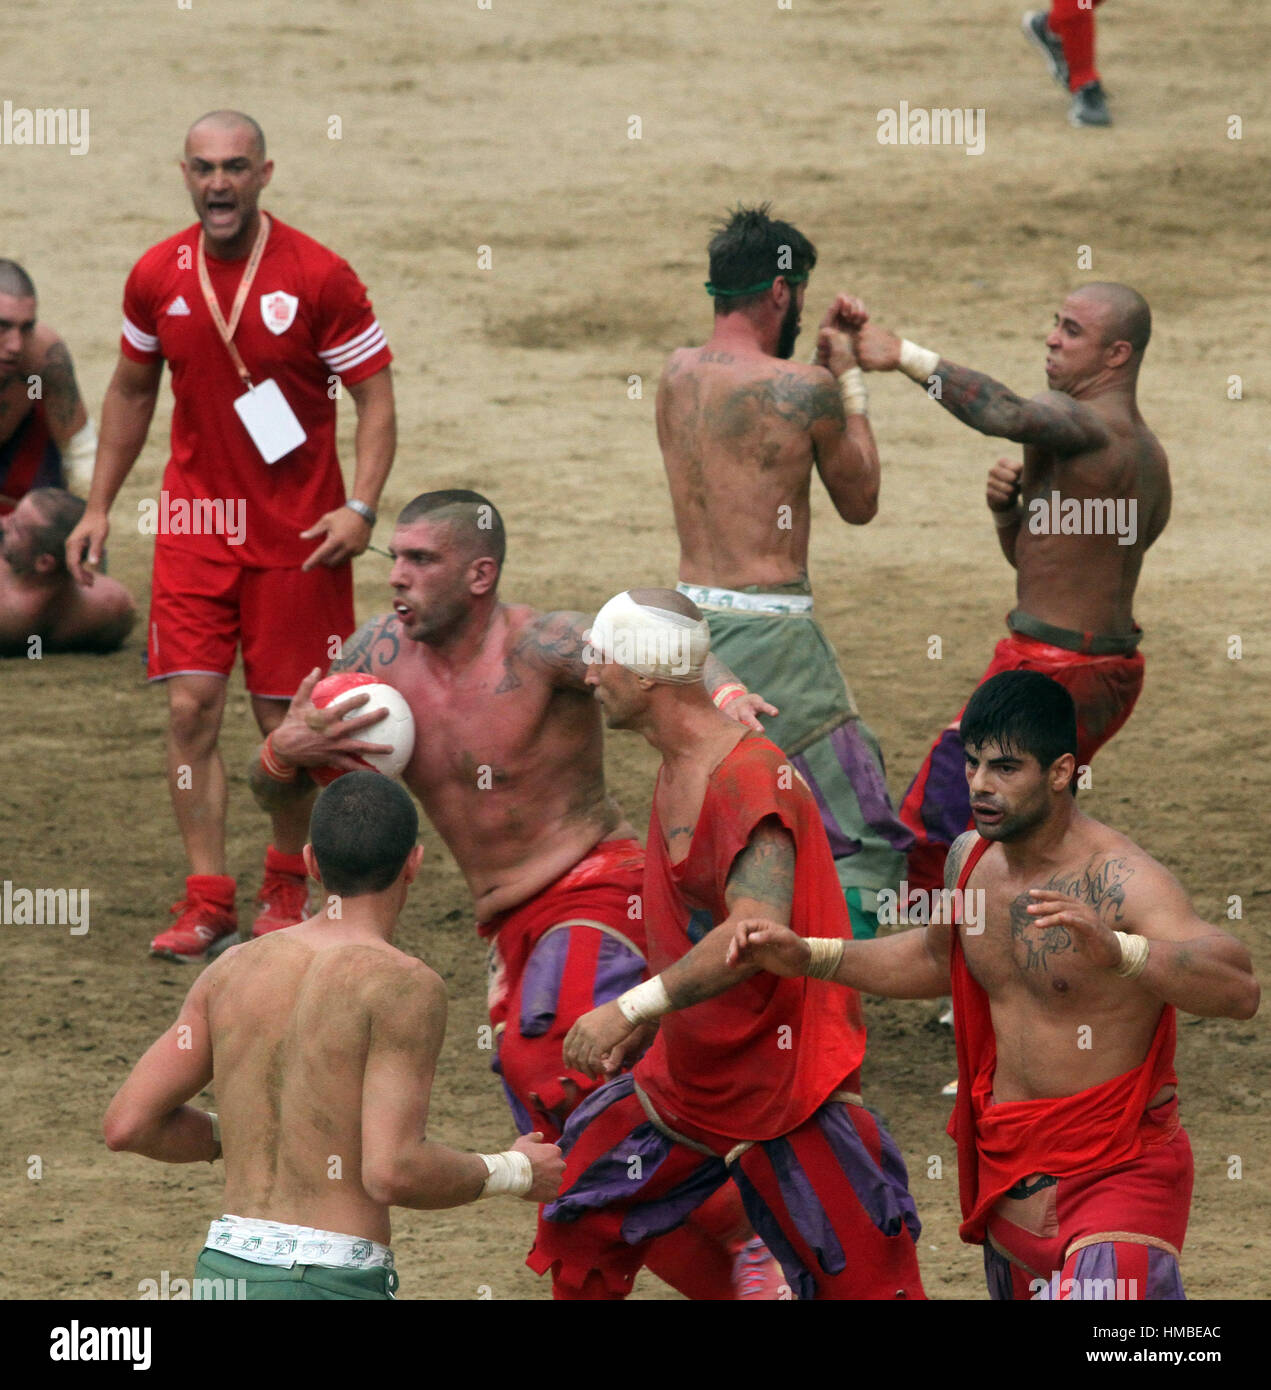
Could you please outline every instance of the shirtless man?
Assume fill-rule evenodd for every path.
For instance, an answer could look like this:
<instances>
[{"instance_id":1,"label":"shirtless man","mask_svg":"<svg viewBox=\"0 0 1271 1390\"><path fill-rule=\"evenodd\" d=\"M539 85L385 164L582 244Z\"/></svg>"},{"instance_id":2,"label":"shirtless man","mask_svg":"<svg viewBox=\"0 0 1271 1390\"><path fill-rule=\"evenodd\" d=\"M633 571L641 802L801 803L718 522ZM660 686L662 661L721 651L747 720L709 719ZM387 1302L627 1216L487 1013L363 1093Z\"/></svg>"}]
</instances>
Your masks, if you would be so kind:
<instances>
[{"instance_id":1,"label":"shirtless man","mask_svg":"<svg viewBox=\"0 0 1271 1390\"><path fill-rule=\"evenodd\" d=\"M947 859L945 883L955 910L973 893L979 909L957 914L967 925L951 931L949 920L868 943L828 943L824 952L775 924L739 923L729 959L749 969L758 964L780 975L813 973L865 992L900 998L953 996L959 1075L951 1132L957 1141L963 1241L982 1245L991 1298L1183 1298L1178 1260L1186 1229L1193 1173L1189 1142L1179 1123L1174 1068L1175 1008L1206 1017L1251 1018L1260 999L1247 948L1225 931L1200 920L1174 876L1126 837L1080 813L1072 793L1077 739L1074 703L1065 689L1038 671L1007 671L982 684L966 706L961 725L975 830L958 837Z\"/></svg>"},{"instance_id":2,"label":"shirtless man","mask_svg":"<svg viewBox=\"0 0 1271 1390\"><path fill-rule=\"evenodd\" d=\"M402 510L392 541L394 610L362 625L331 669L367 672L398 689L411 705L416 729L415 751L402 775L455 858L472 894L478 933L491 942L489 1007L498 1047L493 1062L520 1130L558 1136L569 1111L596 1086L596 1078L561 1065L562 1042L575 1018L641 980L646 966L641 901L643 851L630 823L604 786L602 722L586 682L586 615L502 603L496 590L506 547L502 521L494 506L477 492L453 490L422 494ZM309 770L357 767L350 754L382 748L359 737L379 712L342 717L311 705L317 670L301 685L285 719L263 747L250 779L261 806L271 811L308 792ZM689 1252L690 1235L682 1237L683 1263L650 1263L657 1274L692 1296L731 1298L739 1209L732 1207L712 1238ZM755 695L730 700L728 713L757 729L755 711L770 708ZM712 663L712 690L736 683L728 668Z\"/></svg>"},{"instance_id":3,"label":"shirtless man","mask_svg":"<svg viewBox=\"0 0 1271 1390\"><path fill-rule=\"evenodd\" d=\"M877 740L861 719L832 649L813 618L808 573L811 474L816 468L842 520L856 526L870 522L877 510L880 471L863 382L849 334L869 317L858 300L839 294L821 319L815 364L791 363L808 277L816 262L816 249L795 227L768 217L766 207L736 211L710 241L710 284L715 307L714 334L704 347L678 349L669 358L658 392L657 425L681 549L678 588L708 616L714 652L780 709L764 732L788 754L817 797L856 936L874 935L878 889L896 888L912 838L891 807Z\"/></svg>"},{"instance_id":4,"label":"shirtless man","mask_svg":"<svg viewBox=\"0 0 1271 1390\"><path fill-rule=\"evenodd\" d=\"M914 1244L920 1229L900 1154L859 1095L866 1036L859 1001L812 981L785 981L726 965L736 922L763 914L790 925L797 939L825 931L850 940L849 919L814 797L773 742L731 723L711 702L701 678L711 638L702 612L677 591L636 589L618 595L601 609L590 632L596 659L589 674L610 726L639 732L662 756L648 833L644 894L653 978L579 1018L565 1041L566 1062L588 1073L613 1073L648 1041L648 1026L658 1024L657 1037L630 1074L613 1080L570 1118L561 1142L568 1159L562 1196L543 1210L530 1268L552 1272L556 1298L612 1299L626 1296L654 1232L675 1228L704 1196L736 1184L752 1222L781 1260L789 1289L802 1299L923 1298Z\"/></svg>"},{"instance_id":5,"label":"shirtless man","mask_svg":"<svg viewBox=\"0 0 1271 1390\"><path fill-rule=\"evenodd\" d=\"M95 457L96 433L79 394L70 353L64 341L52 327L37 320L37 291L27 272L14 261L0 258L0 515L8 514L27 492L36 487L68 487L80 495L87 493Z\"/></svg>"},{"instance_id":6,"label":"shirtless man","mask_svg":"<svg viewBox=\"0 0 1271 1390\"><path fill-rule=\"evenodd\" d=\"M64 543L84 512L84 501L58 488L40 488L27 492L0 525L0 656L39 656L45 652L74 651L110 652L122 645L135 621L135 604L121 583L103 576L91 590L77 584L65 566Z\"/></svg>"},{"instance_id":7,"label":"shirtless man","mask_svg":"<svg viewBox=\"0 0 1271 1390\"><path fill-rule=\"evenodd\" d=\"M952 363L869 322L855 332L856 355L865 371L902 369L955 417L986 434L1023 444L1023 460L1001 459L989 474L987 496L1002 550L1018 574L1016 608L1006 617L1011 636L1000 641L984 677L1020 667L1043 671L1069 689L1077 705L1079 770L1127 721L1143 685L1144 659L1136 649L1142 635L1133 618L1133 599L1144 555L1169 518L1171 495L1167 458L1136 404L1138 373L1152 328L1149 306L1137 292L1121 284L1093 283L1075 290L1064 302L1046 341L1048 390L1026 401L989 376ZM942 731L902 801L901 818L916 837L906 875L911 891L939 889L947 846L971 824L957 718Z\"/></svg>"},{"instance_id":8,"label":"shirtless man","mask_svg":"<svg viewBox=\"0 0 1271 1390\"><path fill-rule=\"evenodd\" d=\"M112 1101L103 1123L107 1146L172 1163L211 1161L225 1153L225 1215L212 1223L195 1271L199 1279L243 1280L248 1299L386 1299L396 1290L389 1206L439 1210L505 1192L539 1202L556 1192L563 1167L558 1149L536 1133L520 1137L510 1151L491 1156L459 1151L425 1138L436 1064L445 1031L447 997L441 979L429 966L392 946L393 932L422 858L415 807L400 785L368 770L337 781L315 803L305 861L328 894L323 912L291 928L228 949L192 985L175 1023L143 1056ZM185 1104L210 1084L217 1094L218 1116Z\"/></svg>"}]
</instances>

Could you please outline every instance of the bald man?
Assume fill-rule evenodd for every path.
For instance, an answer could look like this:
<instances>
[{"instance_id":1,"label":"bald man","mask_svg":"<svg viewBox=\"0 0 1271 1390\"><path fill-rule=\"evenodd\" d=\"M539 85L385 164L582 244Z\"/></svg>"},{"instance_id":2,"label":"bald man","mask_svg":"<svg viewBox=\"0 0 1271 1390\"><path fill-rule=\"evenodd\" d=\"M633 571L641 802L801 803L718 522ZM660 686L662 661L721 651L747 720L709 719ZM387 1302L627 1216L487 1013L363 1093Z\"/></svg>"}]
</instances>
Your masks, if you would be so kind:
<instances>
[{"instance_id":1,"label":"bald man","mask_svg":"<svg viewBox=\"0 0 1271 1390\"><path fill-rule=\"evenodd\" d=\"M0 258L0 516L7 515L31 489L67 487L81 495L88 490L96 447L96 432L81 399L69 348L55 329L37 319L37 288L25 269L13 260Z\"/></svg>"},{"instance_id":2,"label":"bald man","mask_svg":"<svg viewBox=\"0 0 1271 1390\"><path fill-rule=\"evenodd\" d=\"M1068 689L1077 705L1079 772L1128 719L1143 685L1144 659L1137 649L1142 633L1133 617L1133 598L1144 554L1160 535L1170 515L1171 489L1166 454L1138 411L1136 395L1139 371L1152 329L1149 306L1140 294L1123 284L1096 282L1078 288L1063 302L1046 342L1047 390L1026 400L989 376L952 362L869 321L854 334L857 358L866 371L902 370L953 415L981 433L1022 444L1023 458L1000 459L988 474L987 499L1001 549L1017 573L1016 606L1006 619L1011 635L999 642L982 682L1001 671L1022 668L1041 671ZM960 715L938 737L902 803L901 818L917 837L907 865L909 890L939 890L948 848L972 823L959 731Z\"/></svg>"},{"instance_id":3,"label":"bald man","mask_svg":"<svg viewBox=\"0 0 1271 1390\"><path fill-rule=\"evenodd\" d=\"M190 870L171 924L151 941L151 954L183 962L201 961L237 940L236 881L226 870L226 776L217 745L230 674L241 643L245 683L258 727L266 734L279 723L307 670L326 661L353 624L351 559L366 549L396 445L390 352L364 288L346 261L257 206L274 170L258 123L240 112L216 111L196 121L187 134L181 169L199 221L148 250L125 285L121 354L104 402L100 444L85 516L66 542L66 563L78 581L91 585L109 527L108 512L145 442L166 360L171 369L174 400L170 455L158 498L143 499L135 524L156 539L147 657L149 680L166 684L169 712L168 787ZM304 798L275 814L252 933L255 937L302 921L309 907L303 849L312 798ZM336 403L347 386L357 409L356 466L351 498L347 498L335 441Z\"/></svg>"}]
</instances>

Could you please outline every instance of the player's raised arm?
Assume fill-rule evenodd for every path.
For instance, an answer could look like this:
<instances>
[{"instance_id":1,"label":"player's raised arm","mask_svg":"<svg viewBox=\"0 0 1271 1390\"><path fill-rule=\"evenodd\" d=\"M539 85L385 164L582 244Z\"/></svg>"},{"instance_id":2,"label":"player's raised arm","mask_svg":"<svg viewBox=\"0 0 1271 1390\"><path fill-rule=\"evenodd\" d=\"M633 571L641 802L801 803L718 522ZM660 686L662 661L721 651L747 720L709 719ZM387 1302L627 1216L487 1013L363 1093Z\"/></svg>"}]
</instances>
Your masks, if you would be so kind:
<instances>
[{"instance_id":1,"label":"player's raised arm","mask_svg":"<svg viewBox=\"0 0 1271 1390\"><path fill-rule=\"evenodd\" d=\"M1066 928L1095 965L1131 980L1166 1003L1200 1017L1251 1018L1257 1011L1260 993L1248 949L1231 934L1200 919L1179 882L1151 858L1135 856L1108 860L1097 872L1120 875L1119 893L1108 895L1102 907L1050 889L1031 889L1028 911L1037 929Z\"/></svg>"},{"instance_id":2,"label":"player's raised arm","mask_svg":"<svg viewBox=\"0 0 1271 1390\"><path fill-rule=\"evenodd\" d=\"M841 518L853 525L867 524L877 513L880 482L880 463L875 439L868 417L868 394L849 331L864 326L869 316L861 302L840 294L827 311L818 330L816 363L830 373L832 381L817 381L810 403L810 435L818 472Z\"/></svg>"},{"instance_id":3,"label":"player's raised arm","mask_svg":"<svg viewBox=\"0 0 1271 1390\"><path fill-rule=\"evenodd\" d=\"M206 1009L207 992L216 974L237 948L230 949L193 983L175 1023L144 1053L109 1105L102 1125L106 1144L113 1151L131 1151L163 1162L180 1163L215 1160L220 1154L221 1144L214 1134L214 1115L185 1103L211 1083L213 1073L211 1041Z\"/></svg>"},{"instance_id":4,"label":"player's raised arm","mask_svg":"<svg viewBox=\"0 0 1271 1390\"><path fill-rule=\"evenodd\" d=\"M1048 391L1026 400L992 377L952 362L871 322L864 325L854 335L856 355L864 371L900 370L920 385L949 412L983 434L1041 447L1061 455L1074 454L1103 446L1109 439L1106 427L1094 410L1064 392Z\"/></svg>"},{"instance_id":5,"label":"player's raised arm","mask_svg":"<svg viewBox=\"0 0 1271 1390\"><path fill-rule=\"evenodd\" d=\"M442 1209L465 1204L483 1196L518 1195L540 1203L556 1195L564 1165L557 1146L540 1143L541 1135L521 1136L510 1151L488 1156L456 1150L426 1138L432 1083L445 1029L446 999L444 985L436 974L419 961L374 1000L372 1025L363 1081L362 1122L362 1183L373 1202L421 1209Z\"/></svg>"}]
</instances>

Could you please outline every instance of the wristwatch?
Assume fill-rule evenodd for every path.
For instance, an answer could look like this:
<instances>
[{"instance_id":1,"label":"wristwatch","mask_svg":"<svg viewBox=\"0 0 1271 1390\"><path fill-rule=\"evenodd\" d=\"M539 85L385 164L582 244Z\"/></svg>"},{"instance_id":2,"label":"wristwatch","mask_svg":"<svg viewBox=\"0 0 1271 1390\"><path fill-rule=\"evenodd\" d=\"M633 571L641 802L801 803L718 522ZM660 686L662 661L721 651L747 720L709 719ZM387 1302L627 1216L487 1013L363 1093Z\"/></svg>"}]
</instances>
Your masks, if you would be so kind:
<instances>
[{"instance_id":1,"label":"wristwatch","mask_svg":"<svg viewBox=\"0 0 1271 1390\"><path fill-rule=\"evenodd\" d=\"M377 514L369 505L356 499L349 499L343 505L352 510L373 527L376 522Z\"/></svg>"}]
</instances>

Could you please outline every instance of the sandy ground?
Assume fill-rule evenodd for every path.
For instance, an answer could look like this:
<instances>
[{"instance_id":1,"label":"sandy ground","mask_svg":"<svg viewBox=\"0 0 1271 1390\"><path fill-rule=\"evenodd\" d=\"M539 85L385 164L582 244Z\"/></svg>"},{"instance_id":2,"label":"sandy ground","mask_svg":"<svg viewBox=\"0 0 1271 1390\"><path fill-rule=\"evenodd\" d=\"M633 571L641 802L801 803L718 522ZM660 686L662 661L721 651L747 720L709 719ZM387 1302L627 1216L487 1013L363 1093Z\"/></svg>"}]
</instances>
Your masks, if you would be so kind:
<instances>
[{"instance_id":1,"label":"sandy ground","mask_svg":"<svg viewBox=\"0 0 1271 1390\"><path fill-rule=\"evenodd\" d=\"M1172 523L1146 563L1138 604L1148 662L1146 689L1130 724L1098 758L1086 809L1132 835L1180 876L1203 914L1240 934L1265 973L1268 632L1264 595L1268 254L1260 220L1269 176L1255 0L1114 0L1099 13L1100 60L1117 124L1110 131L1070 130L1063 100L1019 35L1015 0L899 5L853 0L705 0L414 5L340 2L143 6L53 0L7 39L8 96L16 105L89 107L91 150L0 146L9 199L4 248L37 278L43 316L68 336L94 414L114 363L123 278L142 250L191 219L175 163L185 125L205 109L235 104L263 122L278 169L265 205L348 256L368 284L395 351L401 443L383 514L428 486L473 486L497 500L511 532L505 594L546 606L592 608L621 586L674 580L676 550L653 430L653 391L664 354L708 333L704 246L712 219L734 201L770 198L820 246L805 323L841 288L862 295L882 320L1027 392L1041 386L1042 338L1065 289L1085 278L1125 279L1148 295L1157 321L1140 389L1143 409L1171 455L1176 493ZM173 1016L193 971L145 957L185 872L162 781L163 699L143 685L138 636L117 656L6 662L1 677L3 873L19 885L89 887L92 931L6 926L3 1003L7 1112L0 1152L3 1242L24 1252L0 1271L3 1297L135 1297L140 1279L187 1275L219 1198L218 1173L106 1153L100 1115L130 1065ZM869 528L847 531L816 498L812 569L824 623L885 750L896 797L987 661L1013 591L982 504L983 475L999 451L895 379L873 381L873 416L885 468L881 512ZM1183 1274L1193 1298L1267 1296L1267 1040L1264 1022L1180 1020L1178 1066L1197 1179ZM867 1089L904 1150L925 1227L920 1251L927 1288L936 1298L984 1297L979 1251L958 1244L956 1179L940 1086L954 1074L952 1043L926 1003L871 1003ZM430 832L428 861L399 938L444 973L453 1005L433 1114L435 1137L478 1149L504 1146L512 1132L478 1040L483 967L458 875ZM522 1267L535 1215L527 1204L492 1202L449 1213L399 1213L394 1229L405 1298L544 1298L548 1288ZM232 776L229 843L245 918L265 835L244 781L254 731L236 674L222 742ZM115 511L111 571L148 599L150 543L136 533L137 500L157 493L168 420L166 401ZM879 145L877 111L899 105L985 108L986 152ZM611 737L610 781L639 824L647 814L653 759L642 742ZM359 617L383 607L387 562L370 554L356 568ZM646 1274L636 1298L677 1296Z\"/></svg>"}]
</instances>

